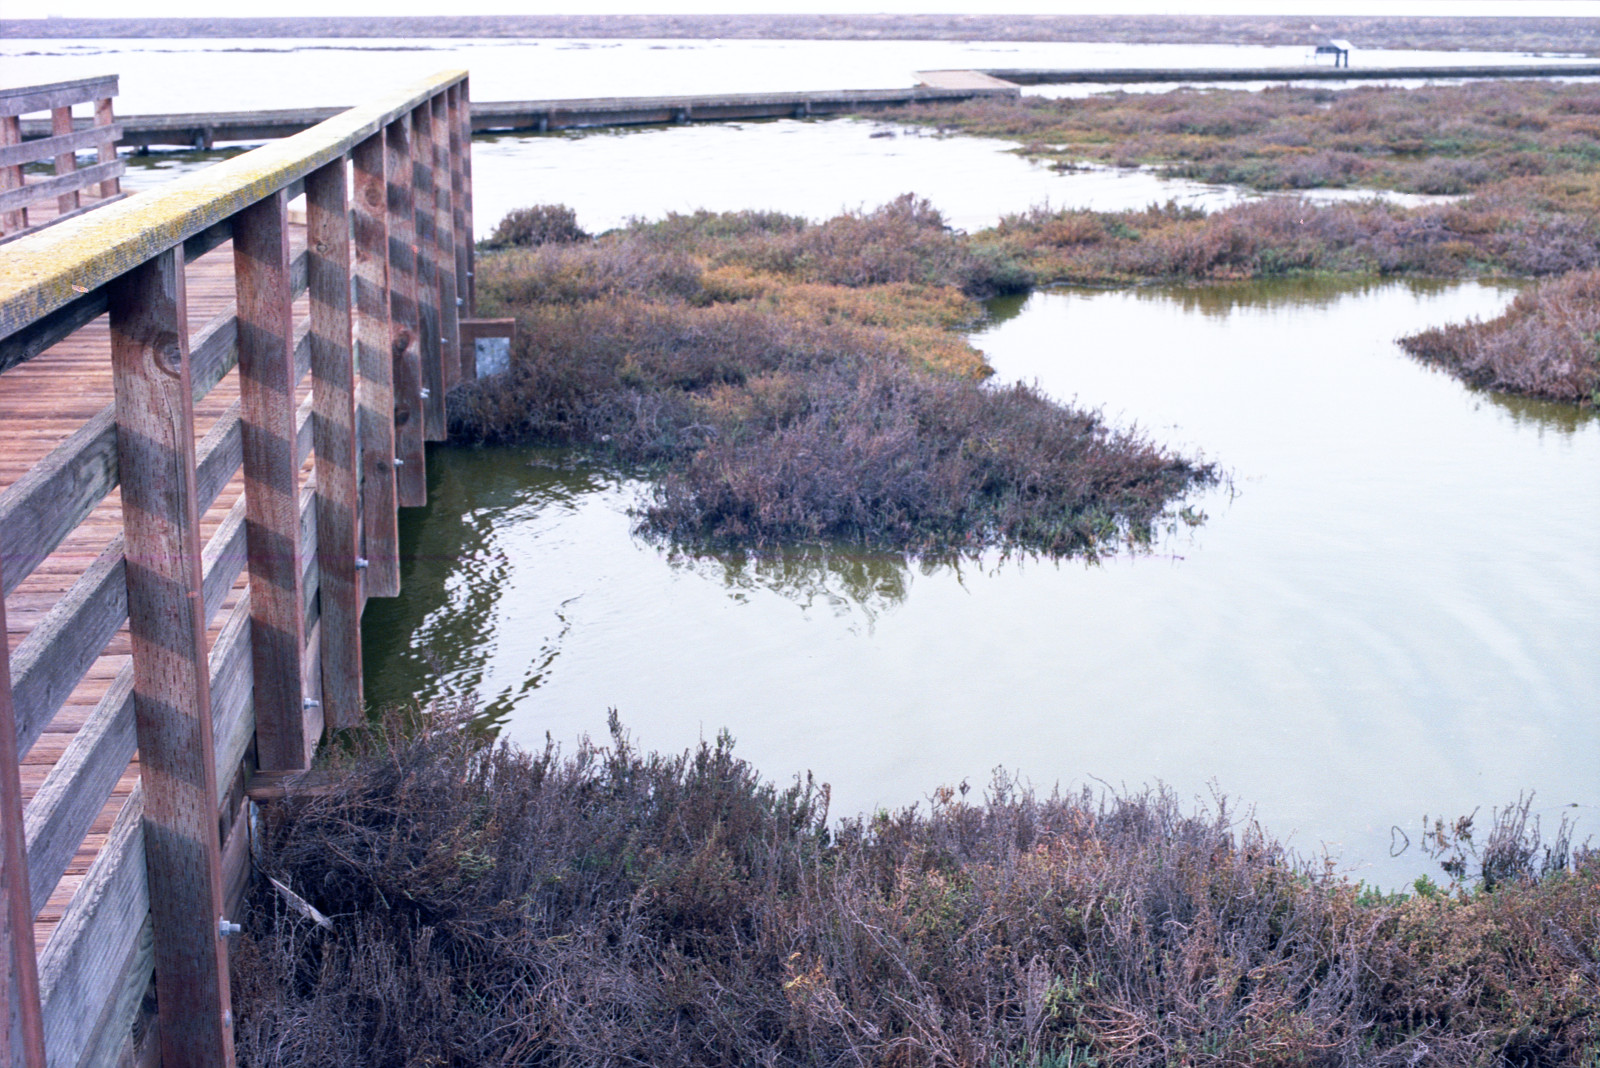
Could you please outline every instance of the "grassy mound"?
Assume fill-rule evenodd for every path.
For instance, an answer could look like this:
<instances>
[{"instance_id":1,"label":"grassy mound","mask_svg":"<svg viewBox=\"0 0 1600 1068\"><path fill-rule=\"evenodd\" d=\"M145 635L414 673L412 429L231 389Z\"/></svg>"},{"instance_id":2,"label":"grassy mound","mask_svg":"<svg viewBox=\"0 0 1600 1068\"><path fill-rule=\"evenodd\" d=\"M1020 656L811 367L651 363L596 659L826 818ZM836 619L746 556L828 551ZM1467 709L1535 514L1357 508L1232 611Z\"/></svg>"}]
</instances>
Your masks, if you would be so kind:
<instances>
[{"instance_id":1,"label":"grassy mound","mask_svg":"<svg viewBox=\"0 0 1600 1068\"><path fill-rule=\"evenodd\" d=\"M965 552L996 546L1060 555L1147 541L1173 501L1217 476L1210 466L1170 454L1132 432L1109 427L1096 414L1061 406L1027 386L987 388L983 358L953 331L980 316L974 297L1020 286L1014 263L951 232L929 205L907 196L877 210L816 224L764 213L698 214L633 226L591 242L535 244L482 259L478 272L483 307L520 318L519 340L509 375L461 389L450 398L454 433L469 438L588 446L625 462L656 465L661 475L644 525L681 543L766 546L781 542L840 542L910 551Z\"/></svg>"},{"instance_id":2,"label":"grassy mound","mask_svg":"<svg viewBox=\"0 0 1600 1068\"><path fill-rule=\"evenodd\" d=\"M998 776L982 800L940 788L928 808L828 824L827 790L806 779L780 790L734 756L727 737L674 758L636 752L617 728L609 749L585 745L570 757L492 747L455 722L436 722L422 735L379 734L343 758L330 792L267 807L258 839L261 868L332 919L326 930L308 921L260 878L233 961L240 1065L697 1065L1094 1066L1594 1065L1600 1056L1600 854L1541 845L1522 808L1511 808L1483 844L1483 882L1442 891L1422 879L1414 896L1380 895L1293 860L1262 828L1227 811L1186 813L1171 794L1039 796Z\"/></svg>"}]
</instances>

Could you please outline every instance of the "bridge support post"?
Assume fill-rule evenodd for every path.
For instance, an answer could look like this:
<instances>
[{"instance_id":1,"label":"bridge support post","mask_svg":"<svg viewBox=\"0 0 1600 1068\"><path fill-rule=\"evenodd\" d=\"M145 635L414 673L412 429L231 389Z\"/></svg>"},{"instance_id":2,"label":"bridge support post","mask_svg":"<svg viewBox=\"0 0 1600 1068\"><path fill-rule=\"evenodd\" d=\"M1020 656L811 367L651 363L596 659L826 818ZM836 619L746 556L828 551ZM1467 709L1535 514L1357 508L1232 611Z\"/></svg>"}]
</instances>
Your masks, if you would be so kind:
<instances>
[{"instance_id":1,"label":"bridge support post","mask_svg":"<svg viewBox=\"0 0 1600 1068\"><path fill-rule=\"evenodd\" d=\"M393 335L390 321L388 207L385 134L380 133L358 144L353 151L354 196L352 230L354 249L354 294L356 318L356 360L360 378L357 388L358 422L360 448L362 542L367 563L362 590L363 604L367 596L391 597L399 593L396 454L395 444Z\"/></svg>"},{"instance_id":2,"label":"bridge support post","mask_svg":"<svg viewBox=\"0 0 1600 1068\"><path fill-rule=\"evenodd\" d=\"M450 206L454 249L456 346L459 363L456 374L457 381L470 381L476 378L475 355L461 337L460 320L471 317L473 313L468 301L469 291L470 250L472 246L472 235L468 226L465 199L465 156L470 150L470 118L463 122L464 108L461 86L447 90L448 145L450 166Z\"/></svg>"},{"instance_id":3,"label":"bridge support post","mask_svg":"<svg viewBox=\"0 0 1600 1068\"><path fill-rule=\"evenodd\" d=\"M415 225L412 115L407 113L385 128L388 211L388 272L394 393L395 456L398 503L407 508L426 504L425 431L421 392L423 388L418 308L417 273L419 246Z\"/></svg>"},{"instance_id":4,"label":"bridge support post","mask_svg":"<svg viewBox=\"0 0 1600 1068\"><path fill-rule=\"evenodd\" d=\"M234 216L233 245L237 307L248 561L252 627L253 694L259 767L266 771L306 768L321 734L321 715L309 716L299 490L293 314L286 191L280 190Z\"/></svg>"},{"instance_id":5,"label":"bridge support post","mask_svg":"<svg viewBox=\"0 0 1600 1068\"><path fill-rule=\"evenodd\" d=\"M358 451L352 337L350 266L351 239L345 162L341 159L312 173L306 180L308 275L315 467L321 696L325 722L331 727L348 727L361 723L363 710L360 621L359 516Z\"/></svg>"},{"instance_id":6,"label":"bridge support post","mask_svg":"<svg viewBox=\"0 0 1600 1068\"><path fill-rule=\"evenodd\" d=\"M134 709L144 800L143 823L152 925L163 1068L231 1068L234 1062L227 962L219 925L222 918L222 871L217 802L218 790L210 694L195 462L195 436L181 245L158 255L107 284L120 478L123 504L128 607L134 681Z\"/></svg>"},{"instance_id":7,"label":"bridge support post","mask_svg":"<svg viewBox=\"0 0 1600 1068\"><path fill-rule=\"evenodd\" d=\"M412 132L413 198L416 258L415 284L422 391L423 437L425 441L442 441L447 437L444 413L446 386L444 377L439 268L439 253L436 208L436 158L432 107L425 102L413 110L411 117Z\"/></svg>"},{"instance_id":8,"label":"bridge support post","mask_svg":"<svg viewBox=\"0 0 1600 1068\"><path fill-rule=\"evenodd\" d=\"M458 322L457 258L453 184L455 172L447 92L431 99L434 188L434 257L442 367L441 376L445 394L460 382L461 362ZM439 406L441 437L448 437L446 396L441 396Z\"/></svg>"},{"instance_id":9,"label":"bridge support post","mask_svg":"<svg viewBox=\"0 0 1600 1068\"><path fill-rule=\"evenodd\" d=\"M456 88L463 141L459 160L463 179L462 203L463 223L459 230L467 236L463 244L465 255L465 287L460 294L465 298L464 310L466 317L476 317L475 280L475 254L472 182L471 141L472 133L469 80L464 78ZM542 123L541 131L547 127Z\"/></svg>"}]
</instances>

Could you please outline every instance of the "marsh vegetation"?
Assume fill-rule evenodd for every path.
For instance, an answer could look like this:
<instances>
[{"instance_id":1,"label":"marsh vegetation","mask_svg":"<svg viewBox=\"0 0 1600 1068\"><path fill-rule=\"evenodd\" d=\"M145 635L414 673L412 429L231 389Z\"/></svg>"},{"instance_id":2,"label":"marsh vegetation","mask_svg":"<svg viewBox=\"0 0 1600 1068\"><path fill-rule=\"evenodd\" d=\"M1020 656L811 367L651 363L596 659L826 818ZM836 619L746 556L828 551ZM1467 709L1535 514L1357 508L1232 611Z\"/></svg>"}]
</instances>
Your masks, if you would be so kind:
<instances>
[{"instance_id":1,"label":"marsh vegetation","mask_svg":"<svg viewBox=\"0 0 1600 1068\"><path fill-rule=\"evenodd\" d=\"M1600 938L1600 854L1570 847L1564 826L1546 838L1523 803L1497 812L1482 835L1469 819L1427 828L1450 878L1420 879L1409 895L1378 893L1295 855L1223 799L1190 809L1169 792L1038 794L999 774L986 787L940 786L925 805L829 822L827 788L804 778L782 788L764 781L724 736L674 757L639 753L613 719L611 744L529 753L492 745L449 716L370 735L339 760L327 792L267 808L259 838L260 868L332 920L325 930L294 909L264 877L255 884L248 936L234 952L241 1065L871 1065L916 1066L1591 1065L1600 1052L1599 973L1592 948Z\"/></svg>"}]
</instances>

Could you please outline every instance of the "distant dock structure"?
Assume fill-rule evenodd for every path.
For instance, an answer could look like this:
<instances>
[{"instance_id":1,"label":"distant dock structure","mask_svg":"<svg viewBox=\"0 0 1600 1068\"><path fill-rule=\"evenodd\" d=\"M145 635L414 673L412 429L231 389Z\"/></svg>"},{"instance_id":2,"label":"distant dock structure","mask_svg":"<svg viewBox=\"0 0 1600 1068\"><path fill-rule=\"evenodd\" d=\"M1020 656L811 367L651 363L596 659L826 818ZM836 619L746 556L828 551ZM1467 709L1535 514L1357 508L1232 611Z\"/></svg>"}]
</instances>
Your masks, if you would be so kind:
<instances>
[{"instance_id":1,"label":"distant dock structure","mask_svg":"<svg viewBox=\"0 0 1600 1068\"><path fill-rule=\"evenodd\" d=\"M1313 55L1319 58L1326 55L1333 55L1333 67L1338 68L1348 68L1350 64L1350 55L1354 48L1350 41L1342 39L1329 39L1315 46Z\"/></svg>"}]
</instances>

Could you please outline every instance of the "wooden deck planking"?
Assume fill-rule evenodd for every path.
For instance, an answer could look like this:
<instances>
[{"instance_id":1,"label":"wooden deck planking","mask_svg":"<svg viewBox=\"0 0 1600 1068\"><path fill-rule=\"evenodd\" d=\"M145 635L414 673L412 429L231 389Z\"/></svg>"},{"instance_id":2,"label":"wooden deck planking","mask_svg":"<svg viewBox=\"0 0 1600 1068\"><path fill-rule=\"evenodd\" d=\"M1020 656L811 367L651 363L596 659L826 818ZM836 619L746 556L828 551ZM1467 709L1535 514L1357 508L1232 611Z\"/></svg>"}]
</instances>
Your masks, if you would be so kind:
<instances>
[{"instance_id":1,"label":"wooden deck planking","mask_svg":"<svg viewBox=\"0 0 1600 1068\"><path fill-rule=\"evenodd\" d=\"M113 400L108 319L103 316L39 356L0 375L0 425L4 425L6 448L0 458L0 490L10 485ZM7 644L13 651L122 529L120 493L115 489L6 600ZM21 778L24 800L30 800L129 658L130 642L125 625L112 639L29 751L22 756ZM42 949L95 858L113 822L138 779L137 756L122 777L35 923L35 943ZM235 302L232 243L226 243L187 266L185 275L190 338ZM196 443L240 396L238 369L234 369L196 407ZM243 473L235 475L201 519L202 535L209 539L243 491ZM248 583L243 573L212 619L207 636L208 648ZM302 296L294 308L297 328L309 315L308 300ZM304 247L304 227L295 225L290 239L295 253ZM309 394L311 378L308 374L297 390L297 403Z\"/></svg>"}]
</instances>

